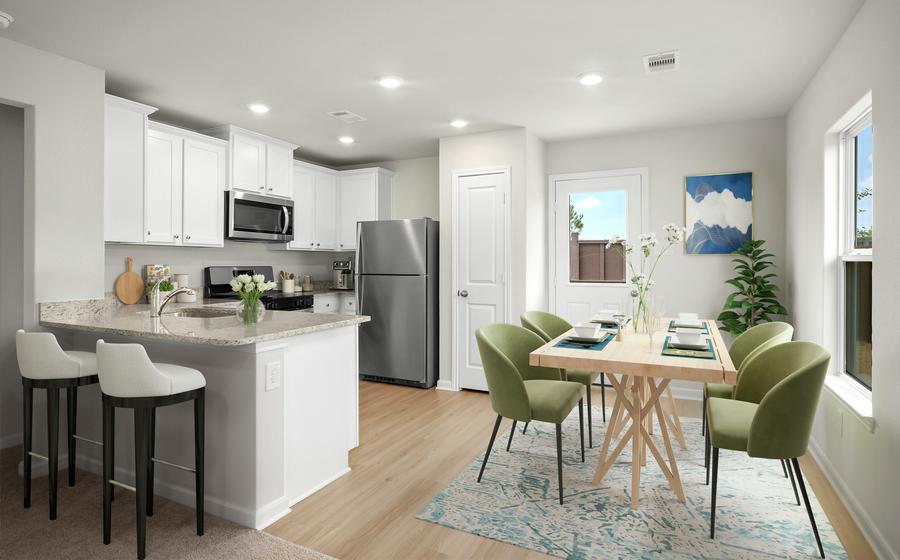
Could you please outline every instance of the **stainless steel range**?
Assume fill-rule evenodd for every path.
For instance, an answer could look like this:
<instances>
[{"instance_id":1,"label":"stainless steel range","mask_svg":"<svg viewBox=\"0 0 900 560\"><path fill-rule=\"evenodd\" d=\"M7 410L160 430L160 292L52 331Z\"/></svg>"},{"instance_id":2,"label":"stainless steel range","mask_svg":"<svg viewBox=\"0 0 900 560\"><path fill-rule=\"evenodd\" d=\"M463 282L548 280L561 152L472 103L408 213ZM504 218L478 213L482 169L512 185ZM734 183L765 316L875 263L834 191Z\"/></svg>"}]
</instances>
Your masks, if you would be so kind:
<instances>
[{"instance_id":1,"label":"stainless steel range","mask_svg":"<svg viewBox=\"0 0 900 560\"><path fill-rule=\"evenodd\" d=\"M255 275L262 274L267 281L274 280L273 266L213 266L204 268L204 294L206 298L240 299L239 295L231 290L230 282L233 278L241 274ZM264 304L265 308L270 310L289 311L312 309L313 305L313 295L296 293L290 294L278 292L274 290L261 296L260 301Z\"/></svg>"}]
</instances>

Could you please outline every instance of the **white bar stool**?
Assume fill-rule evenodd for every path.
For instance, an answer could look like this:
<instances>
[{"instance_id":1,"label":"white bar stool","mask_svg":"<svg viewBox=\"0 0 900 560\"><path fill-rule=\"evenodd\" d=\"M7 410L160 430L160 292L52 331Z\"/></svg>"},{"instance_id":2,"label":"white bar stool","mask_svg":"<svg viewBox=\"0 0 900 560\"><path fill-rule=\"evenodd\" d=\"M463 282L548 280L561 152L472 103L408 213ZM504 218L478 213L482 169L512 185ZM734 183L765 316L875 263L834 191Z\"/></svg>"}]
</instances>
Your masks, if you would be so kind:
<instances>
[{"instance_id":1,"label":"white bar stool","mask_svg":"<svg viewBox=\"0 0 900 560\"><path fill-rule=\"evenodd\" d=\"M146 538L146 516L153 516L153 496L154 462L195 473L195 484L197 536L202 536L204 531L204 436L205 378L198 370L176 365L151 362L143 346L139 344L110 344L98 339L97 346L98 371L103 403L103 544L111 543L111 514L113 485L136 492L137 558L145 558ZM155 422L156 408L180 403L193 400L194 406L195 463L193 468L155 458ZM114 421L116 408L130 408L134 410L135 450L135 487L115 480L112 450L114 445Z\"/></svg>"},{"instance_id":2,"label":"white bar stool","mask_svg":"<svg viewBox=\"0 0 900 560\"><path fill-rule=\"evenodd\" d=\"M59 403L59 389L66 388L67 393L68 483L70 487L75 485L75 464L76 438L99 445L99 442L75 435L77 411L77 387L98 382L96 355L90 352L64 351L53 334L48 332L28 333L21 329L16 331L16 353L23 384L23 440L24 507L29 508L31 504L31 461L33 457L49 461L49 518L54 521L57 516ZM33 392L35 388L47 390L48 452L46 457L32 451Z\"/></svg>"}]
</instances>

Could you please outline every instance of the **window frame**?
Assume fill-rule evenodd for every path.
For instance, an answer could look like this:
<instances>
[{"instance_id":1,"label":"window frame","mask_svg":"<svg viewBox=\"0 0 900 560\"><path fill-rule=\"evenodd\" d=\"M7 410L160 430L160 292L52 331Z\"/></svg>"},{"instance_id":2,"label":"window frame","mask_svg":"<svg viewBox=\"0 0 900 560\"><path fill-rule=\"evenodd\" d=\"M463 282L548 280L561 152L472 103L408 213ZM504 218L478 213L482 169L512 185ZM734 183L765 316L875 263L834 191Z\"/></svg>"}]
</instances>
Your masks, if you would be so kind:
<instances>
[{"instance_id":1,"label":"window frame","mask_svg":"<svg viewBox=\"0 0 900 560\"><path fill-rule=\"evenodd\" d=\"M856 187L856 137L867 128L872 127L874 155L874 129L870 105L848 126L841 131L839 137L839 209L840 217L838 228L840 238L839 242L837 276L837 350L838 374L840 378L867 398L871 398L872 389L846 371L847 350L846 345L847 324L846 305L846 262L873 262L873 253L875 234L875 225L873 216L872 229L873 248L856 248L856 239L857 196ZM873 215L874 213L874 188L873 190Z\"/></svg>"}]
</instances>

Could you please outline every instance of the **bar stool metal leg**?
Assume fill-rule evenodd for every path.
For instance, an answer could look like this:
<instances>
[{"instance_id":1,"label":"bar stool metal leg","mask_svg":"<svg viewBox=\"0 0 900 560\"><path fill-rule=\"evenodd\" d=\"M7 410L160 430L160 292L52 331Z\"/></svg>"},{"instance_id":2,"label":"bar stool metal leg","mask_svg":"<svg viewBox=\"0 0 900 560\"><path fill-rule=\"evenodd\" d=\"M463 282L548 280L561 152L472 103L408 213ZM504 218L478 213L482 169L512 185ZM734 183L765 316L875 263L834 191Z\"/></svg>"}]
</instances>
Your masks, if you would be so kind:
<instances>
[{"instance_id":1,"label":"bar stool metal leg","mask_svg":"<svg viewBox=\"0 0 900 560\"><path fill-rule=\"evenodd\" d=\"M24 486L24 508L30 508L31 502L31 463L32 458L30 454L32 450L33 388L31 381L23 378L23 464Z\"/></svg>"},{"instance_id":2,"label":"bar stool metal leg","mask_svg":"<svg viewBox=\"0 0 900 560\"><path fill-rule=\"evenodd\" d=\"M77 420L77 386L67 387L67 432L68 454L68 487L74 487L75 483L75 469L76 441L75 437Z\"/></svg>"},{"instance_id":3,"label":"bar stool metal leg","mask_svg":"<svg viewBox=\"0 0 900 560\"><path fill-rule=\"evenodd\" d=\"M110 544L111 538L111 529L112 485L110 481L113 476L113 451L114 429L114 408L106 403L103 403L103 499L103 544Z\"/></svg>"},{"instance_id":4,"label":"bar stool metal leg","mask_svg":"<svg viewBox=\"0 0 900 560\"><path fill-rule=\"evenodd\" d=\"M155 455L155 438L156 416L156 408L151 408L149 414L149 440L148 444L149 448L148 473L147 496L147 506L146 510L148 518L153 516L154 498L154 464L153 459Z\"/></svg>"},{"instance_id":5,"label":"bar stool metal leg","mask_svg":"<svg viewBox=\"0 0 900 560\"><path fill-rule=\"evenodd\" d=\"M57 517L58 473L58 448L59 426L59 387L46 388L47 398L48 443L49 492L49 498L50 504L49 519L54 521Z\"/></svg>"},{"instance_id":6,"label":"bar stool metal leg","mask_svg":"<svg viewBox=\"0 0 900 560\"><path fill-rule=\"evenodd\" d=\"M204 533L204 464L205 442L205 389L201 389L199 394L194 403L195 437L195 484L197 527L197 535L201 537Z\"/></svg>"},{"instance_id":7,"label":"bar stool metal leg","mask_svg":"<svg viewBox=\"0 0 900 560\"><path fill-rule=\"evenodd\" d=\"M141 560L145 558L146 548L146 533L148 474L150 408L134 408L134 438L135 468L136 518L137 542L137 557Z\"/></svg>"}]
</instances>

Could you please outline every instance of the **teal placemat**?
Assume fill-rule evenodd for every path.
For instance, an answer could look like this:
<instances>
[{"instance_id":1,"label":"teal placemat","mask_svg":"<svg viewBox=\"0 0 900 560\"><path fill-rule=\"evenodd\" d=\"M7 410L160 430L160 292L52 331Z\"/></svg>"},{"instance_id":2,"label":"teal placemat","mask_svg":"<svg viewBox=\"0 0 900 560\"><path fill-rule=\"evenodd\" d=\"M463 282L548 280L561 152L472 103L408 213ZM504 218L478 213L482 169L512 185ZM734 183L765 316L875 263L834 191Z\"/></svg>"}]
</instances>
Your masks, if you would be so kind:
<instances>
[{"instance_id":1,"label":"teal placemat","mask_svg":"<svg viewBox=\"0 0 900 560\"><path fill-rule=\"evenodd\" d=\"M662 355L707 359L715 359L716 355L713 346L712 339L707 339L708 348L705 350L697 350L677 348L670 348L669 344L671 336L667 336L665 340L662 352Z\"/></svg>"},{"instance_id":2,"label":"teal placemat","mask_svg":"<svg viewBox=\"0 0 900 560\"><path fill-rule=\"evenodd\" d=\"M616 336L609 333L604 339L596 343L589 346L581 344L569 342L564 339L555 344L554 347L562 348L590 350L599 351L604 349Z\"/></svg>"},{"instance_id":3,"label":"teal placemat","mask_svg":"<svg viewBox=\"0 0 900 560\"><path fill-rule=\"evenodd\" d=\"M676 320L671 320L669 324L668 331L674 333L676 328L675 325ZM702 334L709 334L708 324L706 321L702 321L703 325ZM694 327L680 327L683 328L696 328Z\"/></svg>"}]
</instances>

